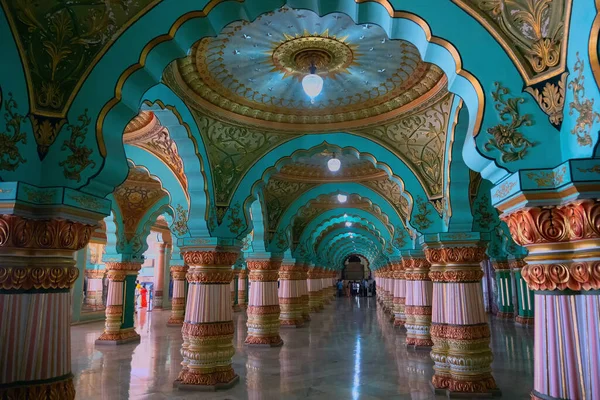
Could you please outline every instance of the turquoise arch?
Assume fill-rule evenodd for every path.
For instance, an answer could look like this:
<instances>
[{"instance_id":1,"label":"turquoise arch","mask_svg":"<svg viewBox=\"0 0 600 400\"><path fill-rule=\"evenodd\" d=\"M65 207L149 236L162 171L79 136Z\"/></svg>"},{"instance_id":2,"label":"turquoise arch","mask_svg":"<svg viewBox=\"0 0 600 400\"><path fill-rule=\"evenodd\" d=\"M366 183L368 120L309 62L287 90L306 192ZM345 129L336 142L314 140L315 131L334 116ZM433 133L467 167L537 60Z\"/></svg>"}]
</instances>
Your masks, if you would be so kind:
<instances>
[{"instance_id":1,"label":"turquoise arch","mask_svg":"<svg viewBox=\"0 0 600 400\"><path fill-rule=\"evenodd\" d=\"M345 133L329 133L323 134L305 135L288 141L274 148L254 164L244 177L238 186L232 198L232 204L247 204L248 197L255 197L264 183L269 179L270 175L276 172L287 163L292 162L294 158L293 154L304 154L298 150L305 150L310 153L317 153L325 149L338 150L350 152L356 152L355 148L360 150L361 157L370 158L379 167L396 176L402 176L402 180L391 176L404 192L404 196L408 201L412 214L417 213L416 208L412 207L413 197L419 196L427 198L422 186L414 174L401 159L389 150L367 138ZM219 226L219 233L225 235L231 233ZM353 143L352 148L347 148L347 143ZM228 211L225 218L231 215Z\"/></svg>"},{"instance_id":2,"label":"turquoise arch","mask_svg":"<svg viewBox=\"0 0 600 400\"><path fill-rule=\"evenodd\" d=\"M393 235L379 220L370 216L370 214L365 212L366 215L358 215L358 213L353 212L349 214L347 218L342 214L336 217L331 217L326 219L322 218L319 218L320 222L315 218L316 225L317 225L313 231L309 233L308 240L312 243L316 243L317 239L321 236L323 232L331 226L339 223L352 222L352 227L356 225L361 226L366 226L373 230L378 231L386 241L387 244L393 240Z\"/></svg>"},{"instance_id":3,"label":"turquoise arch","mask_svg":"<svg viewBox=\"0 0 600 400\"><path fill-rule=\"evenodd\" d=\"M361 237L365 237L374 241L380 251L382 251L386 243L385 239L375 231L364 226L359 226L348 229L342 228L336 229L326 235L326 236L315 242L310 246L313 258L316 259L322 257L324 253L330 249L338 240L350 238L351 239Z\"/></svg>"},{"instance_id":4,"label":"turquoise arch","mask_svg":"<svg viewBox=\"0 0 600 400\"><path fill-rule=\"evenodd\" d=\"M258 2L226 2L216 5L206 17L183 20L180 16L203 8L208 2L166 0L152 9L122 34L96 66L77 95L69 113L69 119L75 120L87 107L95 117L115 94L120 94L104 111L106 115L99 125L99 138L109 150L103 164L99 154L95 154L95 161L105 167L100 171L91 168L86 171L86 191L104 195L102 188L114 186L116 169L111 164L122 164L122 174L117 181L124 176L124 159L110 150L119 144L119 137L129 119L137 112L143 93L158 82L166 65L176 58L183 57L194 42L207 35L215 35L228 23L241 19L252 19L264 12L271 11L283 5L284 1L270 0ZM359 23L374 23L383 27L391 38L402 38L415 44L424 59L440 66L448 76L450 90L462 97L469 111L469 131L471 135L479 130L480 122L483 128L497 124L492 102L482 103L482 94L492 89L494 81L501 80L515 93L519 93L522 85L518 72L498 43L475 20L451 3L441 0L432 0L425 5L418 2L402 4L405 13L398 13L398 18L393 18L385 7L375 2L357 3L353 0L341 0L337 2L299 0L287 2L290 7L313 9L320 14L343 11ZM472 154L471 166L484 172L486 177L493 176L495 182L504 175L503 171L476 151L471 138ZM156 46L148 45L158 33L166 34ZM542 120L541 111L534 105L528 105L528 109ZM453 29L456 25L467 27L471 35L464 35L462 30ZM132 74L121 76L121 72L136 64ZM452 46L432 36L432 32L448 40ZM461 69L463 65L476 76L477 80ZM544 154L548 146L539 146L539 154ZM477 145L485 141L485 132ZM95 144L92 138L88 138L90 146ZM455 24L446 24L450 18Z\"/></svg>"}]
</instances>

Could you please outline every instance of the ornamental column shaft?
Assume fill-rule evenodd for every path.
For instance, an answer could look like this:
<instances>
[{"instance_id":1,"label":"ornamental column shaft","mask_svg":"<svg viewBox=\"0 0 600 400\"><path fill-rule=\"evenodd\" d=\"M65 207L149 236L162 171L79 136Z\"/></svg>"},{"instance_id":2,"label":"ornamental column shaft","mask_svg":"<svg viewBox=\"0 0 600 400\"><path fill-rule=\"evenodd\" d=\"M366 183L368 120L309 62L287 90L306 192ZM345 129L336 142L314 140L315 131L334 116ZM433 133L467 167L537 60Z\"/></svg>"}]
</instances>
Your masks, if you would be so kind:
<instances>
[{"instance_id":1,"label":"ornamental column shaft","mask_svg":"<svg viewBox=\"0 0 600 400\"><path fill-rule=\"evenodd\" d=\"M279 269L282 262L282 258L272 257L269 259L247 259L247 265L251 285L247 313L248 318L247 323L248 331L248 335L245 341L246 345L263 346L267 346L274 347L284 345L279 333L280 321L279 322L280 310L277 285Z\"/></svg>"},{"instance_id":2,"label":"ornamental column shaft","mask_svg":"<svg viewBox=\"0 0 600 400\"><path fill-rule=\"evenodd\" d=\"M302 297L301 281L303 277L302 265L288 262L284 262L279 269L279 281L280 285L278 294L279 298L280 314L280 323L282 327L301 327L304 323L304 319L302 313Z\"/></svg>"},{"instance_id":3,"label":"ornamental column shaft","mask_svg":"<svg viewBox=\"0 0 600 400\"><path fill-rule=\"evenodd\" d=\"M240 269L238 276L237 287L238 305L238 309L243 310L247 308L246 300L247 276L247 269Z\"/></svg>"},{"instance_id":4,"label":"ornamental column shaft","mask_svg":"<svg viewBox=\"0 0 600 400\"><path fill-rule=\"evenodd\" d=\"M309 266L303 265L301 269L301 278L299 282L299 290L301 301L301 310L302 316L305 322L311 321L310 313L309 315L310 309L310 305L308 283L308 276Z\"/></svg>"},{"instance_id":5,"label":"ornamental column shaft","mask_svg":"<svg viewBox=\"0 0 600 400\"><path fill-rule=\"evenodd\" d=\"M85 269L85 273L87 280L87 290L85 302L87 306L94 310L100 310L105 308L102 301L103 289L103 279L106 273L106 269Z\"/></svg>"},{"instance_id":6,"label":"ornamental column shaft","mask_svg":"<svg viewBox=\"0 0 600 400\"><path fill-rule=\"evenodd\" d=\"M232 317L230 283L233 277L232 265L236 262L239 252L237 248L219 247L206 250L182 250L182 255L188 268L186 276L188 284L188 293L182 332L183 341L181 352L183 358L181 371L174 385L181 389L190 390L213 390L229 388L239 381L239 377L232 368L231 360L235 352L233 342L234 327Z\"/></svg>"},{"instance_id":7,"label":"ornamental column shaft","mask_svg":"<svg viewBox=\"0 0 600 400\"><path fill-rule=\"evenodd\" d=\"M491 395L499 392L491 372L492 353L490 347L490 332L483 302L482 284L483 272L480 264L485 256L485 247L476 242L469 246L458 244L440 242L433 246L427 243L425 251L428 261L431 265L429 276L434 283L433 294L431 336L434 345L431 354L435 364L432 382L435 389L448 395L477 394Z\"/></svg>"},{"instance_id":8,"label":"ornamental column shaft","mask_svg":"<svg viewBox=\"0 0 600 400\"><path fill-rule=\"evenodd\" d=\"M410 346L429 348L434 344L431 338L430 330L432 318L433 285L428 275L430 266L429 262L425 258L423 253L418 251L408 256L403 258L404 273L406 281L406 288L405 311L406 321L405 326L407 330L406 344Z\"/></svg>"},{"instance_id":9,"label":"ornamental column shaft","mask_svg":"<svg viewBox=\"0 0 600 400\"><path fill-rule=\"evenodd\" d=\"M501 216L508 226L515 241L529 251L521 270L522 277L534 293L535 332L534 349L534 379L532 399L596 399L600 391L600 203L595 199L581 199L564 204L525 208Z\"/></svg>"},{"instance_id":10,"label":"ornamental column shaft","mask_svg":"<svg viewBox=\"0 0 600 400\"><path fill-rule=\"evenodd\" d=\"M185 308L186 304L185 297L185 290L186 274L188 271L188 266L182 265L171 265L170 270L173 284L173 288L171 304L172 304L171 313L170 317L166 325L175 327L182 326L184 321Z\"/></svg>"},{"instance_id":11,"label":"ornamental column shaft","mask_svg":"<svg viewBox=\"0 0 600 400\"><path fill-rule=\"evenodd\" d=\"M404 271L402 262L398 262L393 265L393 273L394 281L393 298L394 320L394 326L404 326L406 321L405 311L406 289L406 284Z\"/></svg>"},{"instance_id":12,"label":"ornamental column shaft","mask_svg":"<svg viewBox=\"0 0 600 400\"><path fill-rule=\"evenodd\" d=\"M515 283L517 295L517 316L514 318L516 322L523 325L534 325L534 292L530 290L525 280L522 275L522 267L527 264L521 259L514 259L509 261L510 268L515 278Z\"/></svg>"},{"instance_id":13,"label":"ornamental column shaft","mask_svg":"<svg viewBox=\"0 0 600 400\"><path fill-rule=\"evenodd\" d=\"M14 215L0 214L0 339L0 399L72 400L76 397L71 370L71 332L70 321L71 295L70 290L78 277L79 271L75 264L74 253L86 246L94 229L94 225L60 219L35 220Z\"/></svg>"},{"instance_id":14,"label":"ornamental column shaft","mask_svg":"<svg viewBox=\"0 0 600 400\"><path fill-rule=\"evenodd\" d=\"M154 269L154 286L153 309L163 309L164 279L164 272L166 260L167 244L163 242L158 244L158 260L157 265Z\"/></svg>"},{"instance_id":15,"label":"ornamental column shaft","mask_svg":"<svg viewBox=\"0 0 600 400\"><path fill-rule=\"evenodd\" d=\"M307 285L309 301L309 307L311 312L320 312L322 309L322 305L319 298L320 296L320 281L318 268L313 267L308 269L308 274Z\"/></svg>"},{"instance_id":16,"label":"ornamental column shaft","mask_svg":"<svg viewBox=\"0 0 600 400\"><path fill-rule=\"evenodd\" d=\"M107 272L107 276L109 280L106 310L106 318L104 331L96 341L95 345L103 345L107 344L116 345L140 341L140 335L134 330L135 294L136 279L141 266L141 262L122 261L114 262L105 262Z\"/></svg>"},{"instance_id":17,"label":"ornamental column shaft","mask_svg":"<svg viewBox=\"0 0 600 400\"><path fill-rule=\"evenodd\" d=\"M504 319L513 319L514 317L513 290L512 279L509 263L504 260L495 260L491 262L495 273L497 292L497 302L499 311L496 317Z\"/></svg>"}]
</instances>

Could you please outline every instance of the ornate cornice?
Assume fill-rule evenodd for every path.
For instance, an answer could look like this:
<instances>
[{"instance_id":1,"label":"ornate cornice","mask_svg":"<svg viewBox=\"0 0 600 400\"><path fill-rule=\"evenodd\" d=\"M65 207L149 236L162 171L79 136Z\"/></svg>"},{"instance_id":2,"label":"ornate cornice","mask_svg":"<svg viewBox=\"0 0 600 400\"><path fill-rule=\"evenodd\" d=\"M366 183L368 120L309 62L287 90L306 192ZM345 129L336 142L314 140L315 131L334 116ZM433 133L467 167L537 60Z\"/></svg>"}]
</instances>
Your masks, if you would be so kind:
<instances>
[{"instance_id":1,"label":"ornate cornice","mask_svg":"<svg viewBox=\"0 0 600 400\"><path fill-rule=\"evenodd\" d=\"M564 290L568 289L577 291L582 290L600 290L600 261L585 261L584 262L541 264L526 265L521 269L521 273L529 288L533 290Z\"/></svg>"},{"instance_id":2,"label":"ornate cornice","mask_svg":"<svg viewBox=\"0 0 600 400\"><path fill-rule=\"evenodd\" d=\"M239 256L239 252L225 251L217 251L213 250L211 251L182 251L182 255L186 264L191 267L211 266L215 266L231 268L236 262Z\"/></svg>"}]
</instances>

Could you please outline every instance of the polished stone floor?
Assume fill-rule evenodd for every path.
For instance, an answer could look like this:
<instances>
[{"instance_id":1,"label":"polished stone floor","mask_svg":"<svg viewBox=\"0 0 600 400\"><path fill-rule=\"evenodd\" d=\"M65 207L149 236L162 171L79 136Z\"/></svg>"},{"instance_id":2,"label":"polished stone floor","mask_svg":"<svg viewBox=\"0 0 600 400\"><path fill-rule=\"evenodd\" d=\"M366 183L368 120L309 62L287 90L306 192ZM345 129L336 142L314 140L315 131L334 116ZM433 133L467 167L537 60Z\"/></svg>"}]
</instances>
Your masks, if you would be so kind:
<instances>
[{"instance_id":1,"label":"polished stone floor","mask_svg":"<svg viewBox=\"0 0 600 400\"><path fill-rule=\"evenodd\" d=\"M240 375L241 383L226 391L213 393L183 392L173 389L172 384L180 370L181 329L166 327L169 311L142 312L138 314L137 330L142 336L141 343L110 347L94 347L94 341L102 331L103 323L92 323L72 327L72 349L73 369L78 399L90 400L151 399L250 399L254 400L285 399L353 399L435 399L428 385L432 372L428 352L409 351L403 346L405 335L402 329L394 329L372 298L341 298L327 306L324 312L312 315L312 322L301 328L282 330L281 335L285 343L282 348L264 349L248 348L244 346L246 331L244 313L235 313L236 333L234 339L237 352L233 360L234 369ZM493 372L505 399L528 399L533 379L533 328L516 327L513 323L492 319L494 361Z\"/></svg>"}]
</instances>

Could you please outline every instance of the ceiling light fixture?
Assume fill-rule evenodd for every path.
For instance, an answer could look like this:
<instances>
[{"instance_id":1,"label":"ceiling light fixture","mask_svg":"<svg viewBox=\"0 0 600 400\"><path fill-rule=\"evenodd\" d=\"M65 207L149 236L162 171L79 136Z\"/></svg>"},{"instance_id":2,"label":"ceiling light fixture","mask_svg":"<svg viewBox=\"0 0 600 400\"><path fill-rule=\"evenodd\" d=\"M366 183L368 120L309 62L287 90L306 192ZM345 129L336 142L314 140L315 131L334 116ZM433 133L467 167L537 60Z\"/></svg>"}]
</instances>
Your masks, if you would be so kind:
<instances>
[{"instance_id":1,"label":"ceiling light fixture","mask_svg":"<svg viewBox=\"0 0 600 400\"><path fill-rule=\"evenodd\" d=\"M302 86L305 93L309 96L311 100L311 104L314 104L315 102L314 98L318 96L321 92L323 88L323 80L320 76L316 74L316 67L313 61L309 68L310 74L303 77L302 82Z\"/></svg>"},{"instance_id":2,"label":"ceiling light fixture","mask_svg":"<svg viewBox=\"0 0 600 400\"><path fill-rule=\"evenodd\" d=\"M344 203L347 201L347 197L349 196L342 194L338 194L337 197L339 203Z\"/></svg>"},{"instance_id":3,"label":"ceiling light fixture","mask_svg":"<svg viewBox=\"0 0 600 400\"><path fill-rule=\"evenodd\" d=\"M332 172L336 172L340 170L341 166L341 161L335 157L335 154L333 154L333 157L327 161L327 165L328 169Z\"/></svg>"}]
</instances>

